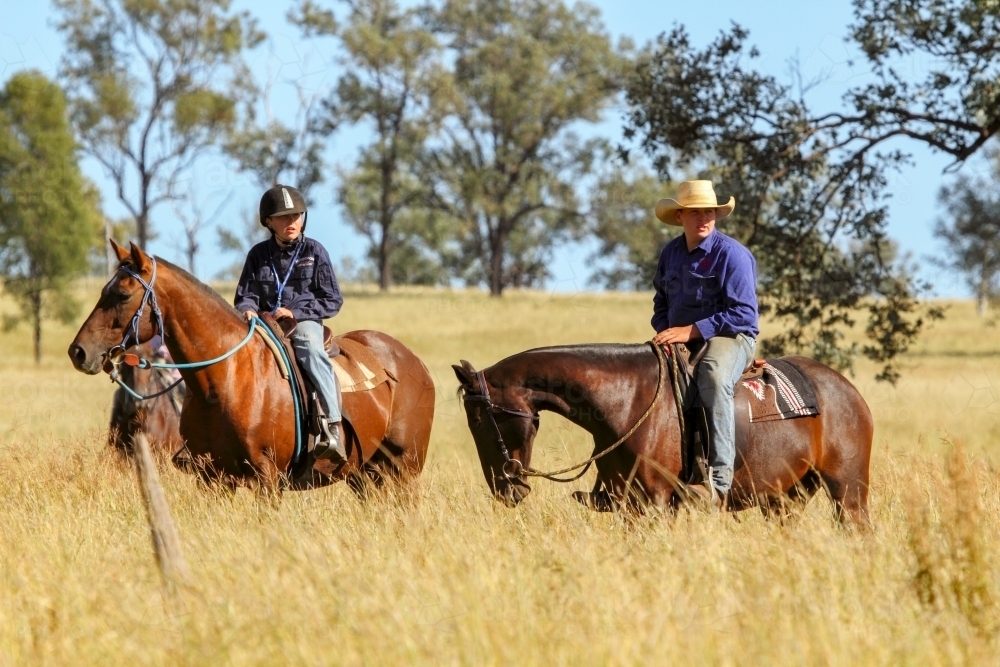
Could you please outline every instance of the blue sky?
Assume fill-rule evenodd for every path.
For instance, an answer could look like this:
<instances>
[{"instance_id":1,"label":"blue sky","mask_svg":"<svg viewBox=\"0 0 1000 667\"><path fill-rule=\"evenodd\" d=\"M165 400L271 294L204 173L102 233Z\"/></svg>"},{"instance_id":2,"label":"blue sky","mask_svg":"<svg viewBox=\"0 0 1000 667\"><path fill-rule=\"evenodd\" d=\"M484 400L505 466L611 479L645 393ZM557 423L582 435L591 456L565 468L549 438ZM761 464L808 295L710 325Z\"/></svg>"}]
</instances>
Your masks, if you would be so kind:
<instances>
[{"instance_id":1,"label":"blue sky","mask_svg":"<svg viewBox=\"0 0 1000 667\"><path fill-rule=\"evenodd\" d=\"M808 95L814 108L835 109L844 90L870 76L862 61L843 40L852 17L850 0L838 0L821 3L721 1L706 4L674 1L598 0L604 21L612 37L629 36L640 46L678 23L686 26L695 45L705 45L734 21L749 29L750 39L762 52L761 67L783 81L790 81L789 60L797 58L805 79L823 79ZM898 144L913 153L915 163L891 181L890 235L923 266L921 273L933 282L940 296L964 296L968 292L960 279L928 266L925 257L941 251L931 232L934 220L941 215L935 196L947 177L941 173L951 160L913 143ZM236 0L233 7L253 12L270 35L269 43L253 55L253 67L258 76L275 76L275 112L284 118L294 114L295 99L288 81L299 80L312 90L322 90L339 76L330 40L312 42L301 39L297 30L283 20L288 3ZM7 13L0 29L0 83L21 69L34 68L54 77L62 51L62 40L51 24L55 15L50 5L40 1ZM253 210L259 195L247 178L233 171L221 158L210 156L200 162L188 186L188 193L207 214L228 198L213 225L238 226L245 211ZM334 258L361 258L367 243L341 220L333 196L333 184L328 183L315 189L311 206L309 232L325 244ZM568 292L587 289L589 246L569 245L557 250L549 289ZM153 211L153 224L160 235L151 250L168 258L178 258L181 229L168 204ZM350 165L367 134L363 127L336 134L326 154L331 165ZM215 248L215 230L205 230L196 270L201 278L210 278L237 258L223 255ZM103 189L105 210L113 216L125 215L109 182L97 165L87 160L84 171ZM621 134L621 108L613 108L598 127L588 130L616 140ZM918 74L922 62L915 60L902 64ZM977 161L963 168L966 172L987 170Z\"/></svg>"}]
</instances>

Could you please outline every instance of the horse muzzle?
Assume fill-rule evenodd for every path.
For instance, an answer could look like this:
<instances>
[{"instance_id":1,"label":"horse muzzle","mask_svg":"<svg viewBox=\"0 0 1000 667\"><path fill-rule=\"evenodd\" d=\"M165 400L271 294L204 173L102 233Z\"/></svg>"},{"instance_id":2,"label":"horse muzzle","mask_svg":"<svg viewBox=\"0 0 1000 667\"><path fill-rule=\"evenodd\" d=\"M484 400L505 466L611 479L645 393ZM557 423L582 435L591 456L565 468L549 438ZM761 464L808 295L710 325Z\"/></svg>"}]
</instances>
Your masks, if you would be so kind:
<instances>
[{"instance_id":1,"label":"horse muzzle","mask_svg":"<svg viewBox=\"0 0 1000 667\"><path fill-rule=\"evenodd\" d=\"M94 375L99 373L103 368L107 353L102 353L98 354L88 351L81 345L75 342L69 346L68 353L73 364L76 369L88 375Z\"/></svg>"},{"instance_id":2,"label":"horse muzzle","mask_svg":"<svg viewBox=\"0 0 1000 667\"><path fill-rule=\"evenodd\" d=\"M512 508L517 506L531 491L531 487L526 483L519 479L513 479L501 477L496 479L493 491L495 499Z\"/></svg>"}]
</instances>

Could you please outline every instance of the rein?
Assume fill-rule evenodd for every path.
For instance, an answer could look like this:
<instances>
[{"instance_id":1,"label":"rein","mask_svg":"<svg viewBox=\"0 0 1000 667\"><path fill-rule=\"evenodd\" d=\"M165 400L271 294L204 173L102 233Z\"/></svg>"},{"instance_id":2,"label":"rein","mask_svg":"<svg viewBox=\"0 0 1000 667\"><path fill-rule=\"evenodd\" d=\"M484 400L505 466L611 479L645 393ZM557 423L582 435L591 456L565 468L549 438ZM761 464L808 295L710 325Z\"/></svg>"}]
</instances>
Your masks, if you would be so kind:
<instances>
[{"instance_id":1,"label":"rein","mask_svg":"<svg viewBox=\"0 0 1000 667\"><path fill-rule=\"evenodd\" d=\"M563 483L575 481L584 475L595 461L605 456L620 446L632 436L647 419L660 398L664 382L664 374L666 363L662 349L657 344L651 344L658 361L658 382L656 392L649 406L630 429L620 438L604 450L577 464L560 470L545 472L524 466L519 460L511 458L495 417L496 412L538 421L539 415L496 405L491 401L484 371L478 371L477 374L483 394L463 394L463 400L484 402L491 421L497 433L498 443L505 460L502 469L504 476L509 479L515 479L521 477L540 477L556 482ZM582 471L573 477L565 478L556 476L571 472L582 467Z\"/></svg>"}]
</instances>

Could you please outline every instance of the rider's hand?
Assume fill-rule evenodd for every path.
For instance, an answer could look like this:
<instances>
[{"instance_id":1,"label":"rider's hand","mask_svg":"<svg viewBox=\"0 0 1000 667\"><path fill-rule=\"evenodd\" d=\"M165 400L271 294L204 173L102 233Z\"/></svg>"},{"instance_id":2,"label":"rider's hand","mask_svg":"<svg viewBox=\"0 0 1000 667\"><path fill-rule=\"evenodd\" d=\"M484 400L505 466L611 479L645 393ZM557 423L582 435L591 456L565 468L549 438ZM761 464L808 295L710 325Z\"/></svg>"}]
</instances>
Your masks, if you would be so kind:
<instances>
[{"instance_id":1,"label":"rider's hand","mask_svg":"<svg viewBox=\"0 0 1000 667\"><path fill-rule=\"evenodd\" d=\"M655 344L662 345L676 343L684 343L703 338L696 325L693 324L685 326L668 328L656 334L652 339Z\"/></svg>"},{"instance_id":2,"label":"rider's hand","mask_svg":"<svg viewBox=\"0 0 1000 667\"><path fill-rule=\"evenodd\" d=\"M275 319L278 320L286 318L294 318L294 316L290 310L282 307L275 310L274 315Z\"/></svg>"},{"instance_id":3,"label":"rider's hand","mask_svg":"<svg viewBox=\"0 0 1000 667\"><path fill-rule=\"evenodd\" d=\"M244 311L243 315L246 320L249 321L258 316L256 312L247 310L249 311Z\"/></svg>"}]
</instances>

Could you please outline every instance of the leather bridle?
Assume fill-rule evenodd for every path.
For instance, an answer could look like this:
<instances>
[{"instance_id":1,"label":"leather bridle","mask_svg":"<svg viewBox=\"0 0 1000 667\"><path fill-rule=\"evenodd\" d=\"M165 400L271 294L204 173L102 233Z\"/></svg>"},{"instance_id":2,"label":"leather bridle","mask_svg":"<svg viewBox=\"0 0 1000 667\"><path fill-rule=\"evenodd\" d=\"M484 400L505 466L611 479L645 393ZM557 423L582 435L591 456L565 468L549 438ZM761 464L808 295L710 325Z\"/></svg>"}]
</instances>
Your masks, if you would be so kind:
<instances>
[{"instance_id":1,"label":"leather bridle","mask_svg":"<svg viewBox=\"0 0 1000 667\"><path fill-rule=\"evenodd\" d=\"M135 271L129 266L125 264L120 265L117 270L126 274L133 278L143 286L144 292L142 299L125 332L121 343L111 348L108 352L108 358L114 362L132 344L139 345L139 329L140 321L147 303L151 307L157 329L155 333L162 335L164 330L161 310L158 305L154 289L157 273L157 266L156 259L151 257L152 267L150 279L148 283Z\"/></svg>"},{"instance_id":2,"label":"leather bridle","mask_svg":"<svg viewBox=\"0 0 1000 667\"><path fill-rule=\"evenodd\" d=\"M464 392L463 401L476 401L485 403L487 413L493 426L497 433L498 443L505 460L502 469L504 475L509 479L514 479L520 476L524 469L520 461L511 457L505 443L495 416L496 412L529 419L537 423L540 419L538 414L518 410L498 405L492 402L489 395L489 390L484 371L478 371L476 375L483 393L479 394Z\"/></svg>"}]
</instances>

